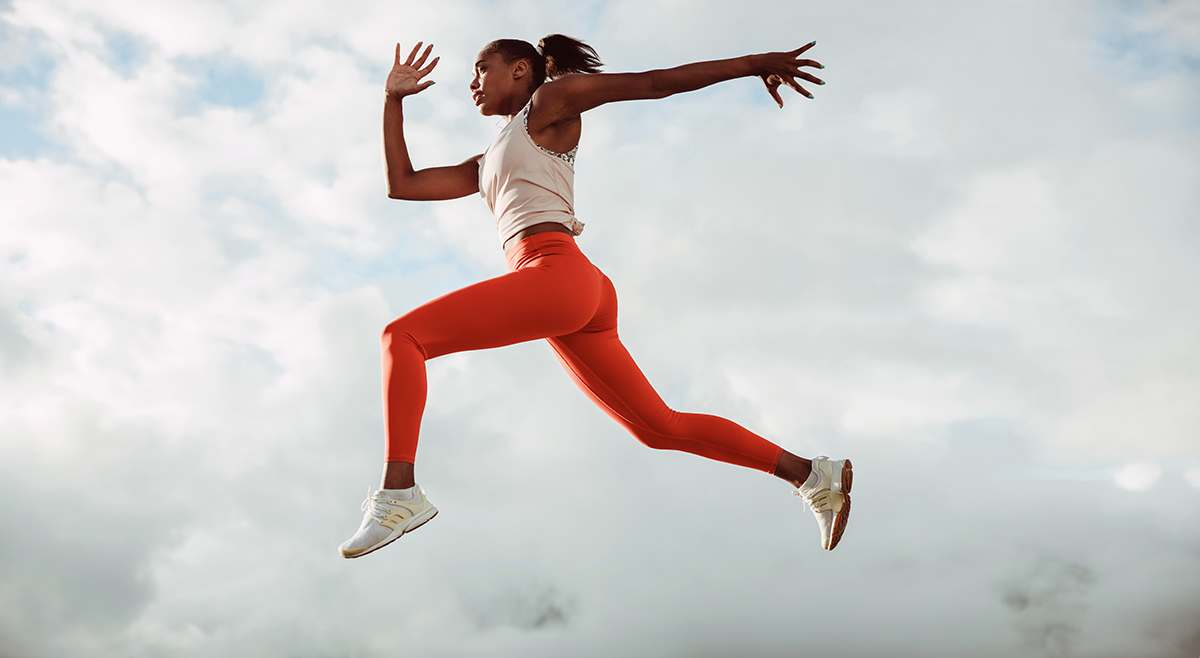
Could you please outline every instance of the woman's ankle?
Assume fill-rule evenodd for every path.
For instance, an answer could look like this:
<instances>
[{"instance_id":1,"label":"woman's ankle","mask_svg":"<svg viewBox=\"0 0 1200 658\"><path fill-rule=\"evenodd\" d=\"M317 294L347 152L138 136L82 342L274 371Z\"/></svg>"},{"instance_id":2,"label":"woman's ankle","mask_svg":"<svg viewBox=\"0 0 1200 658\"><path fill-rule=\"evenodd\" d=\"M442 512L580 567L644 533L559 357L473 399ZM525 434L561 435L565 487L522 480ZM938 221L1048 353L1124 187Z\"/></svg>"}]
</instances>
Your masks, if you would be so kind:
<instances>
[{"instance_id":1,"label":"woman's ankle","mask_svg":"<svg viewBox=\"0 0 1200 658\"><path fill-rule=\"evenodd\" d=\"M777 463L774 475L790 483L798 489L808 478L811 473L811 461L797 456L783 450Z\"/></svg>"},{"instance_id":2,"label":"woman's ankle","mask_svg":"<svg viewBox=\"0 0 1200 658\"><path fill-rule=\"evenodd\" d=\"M383 489L408 489L415 486L414 473L414 464L407 462L393 461L385 462L385 466L380 488Z\"/></svg>"}]
</instances>

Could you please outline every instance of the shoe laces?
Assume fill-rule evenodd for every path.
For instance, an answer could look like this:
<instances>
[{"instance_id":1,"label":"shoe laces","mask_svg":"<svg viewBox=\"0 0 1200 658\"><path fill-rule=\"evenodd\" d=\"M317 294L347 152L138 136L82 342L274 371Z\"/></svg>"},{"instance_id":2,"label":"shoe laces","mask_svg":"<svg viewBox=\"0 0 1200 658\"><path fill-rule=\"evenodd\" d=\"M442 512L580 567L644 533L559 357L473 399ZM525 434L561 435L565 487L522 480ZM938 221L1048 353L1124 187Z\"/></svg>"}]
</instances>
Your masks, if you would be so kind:
<instances>
[{"instance_id":1,"label":"shoe laces","mask_svg":"<svg viewBox=\"0 0 1200 658\"><path fill-rule=\"evenodd\" d=\"M842 493L828 489L823 489L806 496L798 490L793 491L793 495L802 497L814 513L821 513L831 511L835 512L841 509L842 503L844 497Z\"/></svg>"},{"instance_id":2,"label":"shoe laces","mask_svg":"<svg viewBox=\"0 0 1200 658\"><path fill-rule=\"evenodd\" d=\"M811 508L813 503L812 502L812 495L807 495L798 488L792 491L792 495L799 497Z\"/></svg>"},{"instance_id":3,"label":"shoe laces","mask_svg":"<svg viewBox=\"0 0 1200 658\"><path fill-rule=\"evenodd\" d=\"M372 493L369 487L367 497L359 508L368 516L382 522L391 511L387 505L388 501L377 492Z\"/></svg>"}]
</instances>

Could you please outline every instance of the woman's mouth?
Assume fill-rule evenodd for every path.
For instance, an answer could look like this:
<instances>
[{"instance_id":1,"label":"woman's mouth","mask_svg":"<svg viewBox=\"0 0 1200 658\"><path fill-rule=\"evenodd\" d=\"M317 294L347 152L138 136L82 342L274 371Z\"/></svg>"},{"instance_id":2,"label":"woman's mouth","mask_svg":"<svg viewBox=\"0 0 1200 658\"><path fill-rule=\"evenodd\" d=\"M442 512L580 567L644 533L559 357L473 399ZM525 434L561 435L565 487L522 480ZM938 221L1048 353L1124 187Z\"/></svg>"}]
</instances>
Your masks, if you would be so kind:
<instances>
[{"instance_id":1,"label":"woman's mouth","mask_svg":"<svg viewBox=\"0 0 1200 658\"><path fill-rule=\"evenodd\" d=\"M475 93L473 97L474 104L477 106L481 104L483 98L483 94L479 93Z\"/></svg>"}]
</instances>

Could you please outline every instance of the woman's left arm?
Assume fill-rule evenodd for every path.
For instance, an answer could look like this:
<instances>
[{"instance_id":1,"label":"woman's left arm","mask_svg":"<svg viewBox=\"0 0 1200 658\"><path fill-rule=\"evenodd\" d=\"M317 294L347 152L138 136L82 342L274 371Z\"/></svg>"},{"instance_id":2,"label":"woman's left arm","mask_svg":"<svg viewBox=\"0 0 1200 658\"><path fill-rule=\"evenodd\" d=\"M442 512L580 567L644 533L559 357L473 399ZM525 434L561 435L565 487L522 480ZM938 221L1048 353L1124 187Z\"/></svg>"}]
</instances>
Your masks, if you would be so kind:
<instances>
[{"instance_id":1,"label":"woman's left arm","mask_svg":"<svg viewBox=\"0 0 1200 658\"><path fill-rule=\"evenodd\" d=\"M782 107L784 103L777 90L783 84L812 99L811 94L800 85L798 78L820 85L825 83L806 71L802 67L825 68L814 60L800 58L815 42L789 52L759 54L730 59L693 63L671 68L640 73L594 74L570 74L544 84L536 91L538 104L553 122L572 119L586 111L607 103L630 100L657 99L702 88L734 78L756 76L762 79L773 99Z\"/></svg>"}]
</instances>

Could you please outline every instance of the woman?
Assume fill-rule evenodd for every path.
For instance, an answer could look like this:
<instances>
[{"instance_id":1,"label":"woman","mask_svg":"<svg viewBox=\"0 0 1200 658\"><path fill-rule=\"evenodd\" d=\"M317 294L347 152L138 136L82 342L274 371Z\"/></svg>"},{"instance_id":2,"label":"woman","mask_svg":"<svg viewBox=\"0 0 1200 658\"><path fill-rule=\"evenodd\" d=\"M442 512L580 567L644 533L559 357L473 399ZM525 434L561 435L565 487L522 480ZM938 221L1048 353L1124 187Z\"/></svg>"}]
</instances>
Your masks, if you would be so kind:
<instances>
[{"instance_id":1,"label":"woman","mask_svg":"<svg viewBox=\"0 0 1200 658\"><path fill-rule=\"evenodd\" d=\"M490 43L477 55L470 90L482 116L501 115L510 121L484 153L452 166L413 170L403 135L402 99L427 89L434 81L421 81L436 67L438 57L424 65L433 48L417 43L403 63L399 44L387 82L383 124L389 198L442 201L481 193L495 215L509 270L508 274L458 290L417 308L388 325L382 335L386 441L386 462L381 487L362 504L366 513L358 532L339 548L344 557L353 558L375 551L430 520L437 512L414 481L413 465L426 394L425 361L448 353L497 347L546 338L577 385L602 409L648 447L682 451L770 473L790 483L809 504L819 523L823 548L832 550L839 542L849 517L852 470L850 460L803 459L721 417L676 412L666 407L617 338L617 298L611 281L580 252L573 239L584 230L573 209L573 163L585 111L612 101L662 98L735 78L758 76L781 108L779 89L783 84L812 99L796 78L824 85L801 67L824 68L821 64L801 57L815 42L790 52L762 54L639 73L603 74L594 49L564 35L550 35L535 48L527 42L507 39Z\"/></svg>"}]
</instances>

